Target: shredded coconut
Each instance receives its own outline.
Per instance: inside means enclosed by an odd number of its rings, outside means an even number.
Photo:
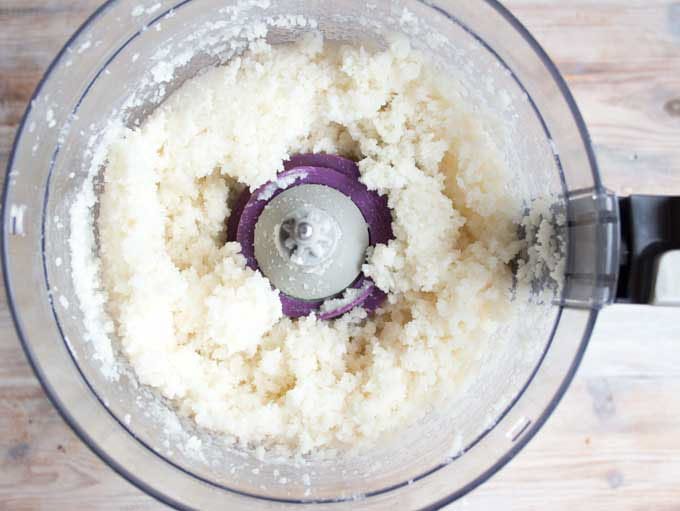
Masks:
[[[472,109],[404,39],[393,39],[388,50],[372,53],[360,47],[334,47],[314,34],[294,44],[271,47],[260,39],[251,43],[251,50],[186,82],[137,128],[111,132],[98,222],[100,261],[89,259],[95,236],[92,221],[78,212],[91,208],[97,199],[89,183],[73,210],[71,246],[76,289],[82,305],[93,299],[106,305],[106,314],[83,305],[92,341],[103,345],[114,331],[140,382],[156,388],[200,426],[225,434],[244,446],[284,446],[296,454],[346,447],[374,439],[423,415],[428,404],[447,397],[482,340],[493,337],[510,315],[513,279],[509,264],[525,246],[516,233],[523,204],[505,190],[511,176]],[[372,250],[362,271],[390,296],[387,305],[372,317],[358,310],[333,321],[320,321],[314,315],[294,321],[282,315],[279,297],[264,276],[246,267],[238,244],[224,242],[230,192],[245,184],[252,189],[273,180],[291,155],[308,152],[338,154],[358,160],[363,184],[388,196],[395,239]],[[174,67],[161,59],[150,71],[158,83],[172,80]],[[550,234],[546,227],[536,235],[548,245]],[[110,346],[103,356],[113,357]],[[275,182],[277,188],[292,184]]]

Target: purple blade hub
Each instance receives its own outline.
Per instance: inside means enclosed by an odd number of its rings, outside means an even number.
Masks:
[[[324,154],[299,154],[284,163],[284,170],[277,175],[277,179],[267,183],[252,191],[245,189],[237,199],[227,225],[227,236],[229,241],[238,241],[248,266],[255,270],[259,270],[254,247],[255,228],[260,216],[270,201],[286,189],[305,184],[323,185],[334,189],[349,197],[360,211],[368,227],[370,247],[393,239],[392,218],[386,197],[368,189],[359,181],[360,175],[356,162],[340,156]],[[347,288],[347,299],[343,299],[343,293],[329,298],[336,304],[320,311],[325,300],[306,300],[280,293],[283,313],[294,318],[305,316],[318,310],[318,318],[326,320],[336,318],[359,306],[369,311],[376,310],[385,300],[386,294],[374,285],[372,280],[361,273],[352,285]]]

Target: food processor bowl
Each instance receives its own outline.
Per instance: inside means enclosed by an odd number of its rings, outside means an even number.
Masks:
[[[3,204],[3,266],[11,311],[26,354],[51,401],[83,441],[116,471],[144,491],[170,505],[187,509],[284,509],[299,506],[338,509],[436,508],[457,499],[493,475],[527,443],[554,409],[577,369],[600,307],[615,298],[620,249],[618,201],[602,187],[586,128],[563,79],[538,44],[512,15],[497,2],[473,0],[394,1],[320,0],[243,1],[209,0],[110,0],[94,13],[57,56],[38,87],[18,131],[5,185]],[[86,236],[87,219],[70,217],[75,200],[85,200],[96,217],[96,194],[100,190],[107,128],[113,119],[135,127],[175,89],[206,66],[220,64],[244,49],[249,38],[265,35],[273,45],[294,40],[315,29],[330,39],[385,48],[387,32],[404,33],[414,46],[455,77],[480,111],[501,112],[503,122],[492,125],[507,166],[516,174],[510,193],[521,195],[529,212],[538,200],[548,200],[551,216],[567,215],[568,223],[557,230],[565,239],[566,276],[548,300],[537,298],[548,283],[536,281],[536,293],[515,306],[524,311],[514,320],[524,334],[514,342],[498,343],[486,358],[476,361],[478,376],[466,384],[461,398],[431,410],[423,419],[368,450],[335,459],[293,460],[225,446],[224,438],[199,429],[174,413],[170,404],[139,382],[107,336],[87,334],[87,327],[98,319],[80,307],[71,273],[73,257],[87,257],[68,248],[73,231]]]

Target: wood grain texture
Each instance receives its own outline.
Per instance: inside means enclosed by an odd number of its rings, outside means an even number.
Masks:
[[[450,507],[455,510],[570,510],[575,509],[680,511],[680,312],[672,309],[614,306],[602,312],[583,364],[563,402],[529,446],[487,483]],[[605,183],[617,192],[680,193],[680,2],[651,0],[507,0],[506,5],[525,24],[560,67],[574,93],[590,129]],[[3,295],[0,301],[0,510],[58,509],[141,510],[162,509],[161,505],[129,485],[89,451],[66,426],[46,398],[19,348]],[[4,169],[17,123],[42,72],[73,30],[100,4],[98,0],[0,0],[0,168]]]

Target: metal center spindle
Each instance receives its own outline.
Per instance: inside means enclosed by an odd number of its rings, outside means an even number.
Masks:
[[[297,227],[297,237],[301,240],[306,240],[311,239],[314,233],[314,229],[313,229],[312,225],[306,222],[300,222]]]
[[[285,217],[279,228],[278,237],[278,247],[281,255],[293,264],[306,268],[309,272],[326,261],[334,252],[341,233],[340,227],[331,215],[321,209],[308,205],[294,211]]]

